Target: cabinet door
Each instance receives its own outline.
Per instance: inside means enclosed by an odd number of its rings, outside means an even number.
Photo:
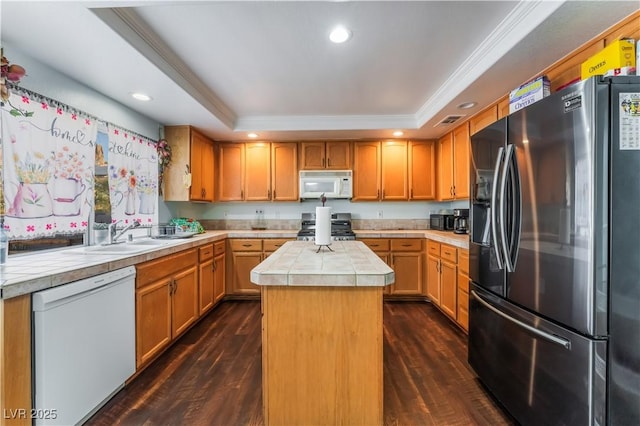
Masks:
[[[213,161],[213,145],[207,138],[195,130],[191,129],[191,157],[190,162],[191,176],[190,199],[200,201],[213,201],[214,196]]]
[[[270,200],[271,192],[271,148],[269,143],[259,142],[245,143],[245,175],[244,198],[247,201],[265,201]]]
[[[213,258],[199,264],[199,290],[198,294],[199,306],[199,315],[202,315],[212,307],[214,303],[214,273]]]
[[[326,156],[325,166],[327,169],[342,170],[346,170],[351,169],[350,153],[351,149],[351,144],[347,141],[337,141],[333,142],[326,142],[325,149],[325,158]]]
[[[214,304],[221,300],[225,293],[225,254],[223,253],[216,256],[213,261],[213,271],[214,293]]]
[[[391,291],[392,295],[419,295],[422,293],[423,277],[423,257],[422,253],[416,252],[394,252],[391,256],[391,265],[395,273],[395,282],[392,286]]]
[[[419,142],[410,142],[408,147],[409,167],[408,175],[409,183],[409,199],[414,200],[434,200],[436,197],[436,164],[435,143],[432,141],[421,141]]]
[[[250,271],[262,261],[262,252],[233,252],[232,287],[232,293],[236,295],[256,295],[260,294],[260,287],[250,282]]]
[[[453,199],[453,133],[448,133],[439,140],[438,153],[438,200],[449,200]]]
[[[271,199],[274,201],[296,201],[298,198],[298,193],[299,179],[297,163],[297,144],[293,143],[271,143],[271,182],[272,188]]]
[[[136,364],[137,368],[145,364],[167,347],[171,340],[171,310],[170,279],[163,279],[137,289],[136,292]]]
[[[434,256],[428,255],[426,264],[427,274],[427,295],[433,304],[440,307],[440,259]]]
[[[499,105],[495,104],[477,114],[468,121],[469,128],[470,134],[474,134],[491,124],[498,120],[498,106]],[[508,99],[507,101],[507,115],[508,113]]]
[[[163,179],[163,199],[166,201],[190,201],[190,189],[185,187],[183,183],[183,177],[191,166],[191,156],[190,151],[191,147],[190,140],[190,126],[182,125],[184,126],[165,126],[164,131],[166,139],[171,148],[172,154],[172,160],[168,167],[164,170]]]
[[[354,149],[353,186],[353,201],[375,201],[379,200],[380,194],[380,142],[354,142]]]
[[[172,309],[172,337],[176,337],[188,329],[189,326],[195,322],[198,317],[198,294],[197,269],[195,266],[178,273],[173,278]]]
[[[243,200],[244,192],[243,193],[244,183],[244,145],[239,143],[227,143],[219,145],[219,167],[218,190],[219,195],[218,199],[221,201],[239,201]]]
[[[386,141],[381,143],[381,162],[382,200],[408,200],[407,163],[408,159],[407,150],[407,143],[403,141]]]
[[[454,130],[453,134],[454,142],[454,175],[453,192],[456,199],[465,199],[469,198],[469,152],[470,140],[468,123],[466,123]]]
[[[456,319],[457,303],[457,269],[456,265],[442,260],[440,264],[441,268],[441,282],[440,286],[441,290],[440,297],[440,306],[443,312],[455,320]]]
[[[325,142],[302,142],[300,145],[301,156],[300,167],[302,169],[308,169],[315,170],[324,168],[325,160]]]

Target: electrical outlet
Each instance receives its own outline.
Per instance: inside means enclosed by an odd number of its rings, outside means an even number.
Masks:
[[[228,211],[224,211],[224,217],[227,218],[228,216]]]
[[[377,217],[380,219],[384,218],[383,217],[383,211],[381,210],[380,209],[377,213]]]
[[[256,214],[264,214],[264,210],[262,209],[256,209]]]

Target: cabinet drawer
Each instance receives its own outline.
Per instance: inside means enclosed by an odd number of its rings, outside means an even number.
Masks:
[[[461,272],[467,275],[469,274],[469,251],[464,249],[459,249],[458,252],[458,265],[460,272]]]
[[[189,267],[195,267],[198,261],[198,251],[195,248],[188,250],[140,264],[136,266],[136,289],[163,278],[174,274]]]
[[[214,242],[214,255],[216,256],[225,253],[225,240],[222,240]]]
[[[440,257],[440,252],[441,248],[440,243],[432,240],[427,240],[427,250],[428,254],[438,257]]]
[[[457,263],[457,250],[455,247],[444,244],[441,244],[440,253],[441,259],[449,261],[453,263]]]
[[[271,252],[275,251],[279,248],[285,243],[291,240],[285,239],[267,239],[263,240],[263,250],[266,252]]]
[[[404,238],[402,239],[391,239],[390,243],[391,245],[391,250],[395,252],[398,251],[422,251],[423,243],[423,239],[413,238]]]
[[[211,259],[214,255],[214,248],[213,244],[209,244],[198,248],[199,254],[199,261],[202,262],[206,260]]]
[[[360,239],[358,240],[362,242],[374,252],[388,252],[390,249],[390,243],[389,239],[369,238]]]
[[[246,251],[262,251],[262,239],[230,239],[230,244],[231,250],[235,252]]]

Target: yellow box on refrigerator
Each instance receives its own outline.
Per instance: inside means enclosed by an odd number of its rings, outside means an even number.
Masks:
[[[627,67],[636,68],[635,40],[631,39],[620,39],[613,42],[581,64],[581,78],[586,79],[594,75],[605,75],[609,70]]]

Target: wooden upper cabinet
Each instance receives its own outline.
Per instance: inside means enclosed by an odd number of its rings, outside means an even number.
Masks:
[[[408,200],[407,167],[408,159],[407,142],[403,141],[386,141],[381,143],[381,162],[382,200]]]
[[[498,102],[497,107],[497,119],[500,119],[505,117],[509,115],[509,97],[507,96]]]
[[[472,117],[469,121],[469,127],[468,131],[470,134],[474,134],[491,124],[498,120],[498,107],[496,103],[490,107],[484,110]],[[508,100],[507,102],[507,115],[508,113]]]
[[[408,168],[409,200],[432,200],[436,198],[436,154],[434,141],[411,141],[408,145]]]
[[[253,142],[251,143],[245,143],[245,164],[244,171],[245,177],[244,196],[244,200],[249,201],[266,201],[271,199],[271,148],[269,143],[261,142]]]
[[[379,142],[354,142],[353,187],[353,201],[378,201],[380,197],[380,185],[381,179],[380,175],[381,151]]]
[[[296,201],[298,198],[298,192],[299,180],[297,162],[297,144],[293,143],[271,143],[271,199],[274,201]]]
[[[455,129],[454,131],[447,134],[439,140],[438,165],[439,170],[438,177],[438,200],[444,200],[464,199],[469,198],[469,146],[470,142],[469,129],[469,123],[467,122]]]
[[[304,142],[300,143],[300,169],[305,170],[329,169],[340,170],[346,170],[351,169],[351,143],[348,141],[334,141],[332,142]]]
[[[469,186],[470,154],[470,138],[468,125],[466,123],[453,130],[454,156],[454,164],[453,166],[454,180],[453,194],[455,199],[469,199]]]
[[[190,126],[165,126],[165,137],[172,150],[172,163],[164,170],[163,195],[165,201],[214,201],[214,149],[212,141]],[[185,182],[184,177],[191,173],[191,186]]]
[[[240,143],[223,143],[218,146],[219,150],[218,155],[219,162],[218,163],[219,170],[218,201],[240,201],[244,199],[244,169],[245,155],[244,144]]]
[[[438,167],[439,171],[438,176],[438,200],[451,200],[454,198],[453,193],[453,133],[449,132],[438,140]]]

